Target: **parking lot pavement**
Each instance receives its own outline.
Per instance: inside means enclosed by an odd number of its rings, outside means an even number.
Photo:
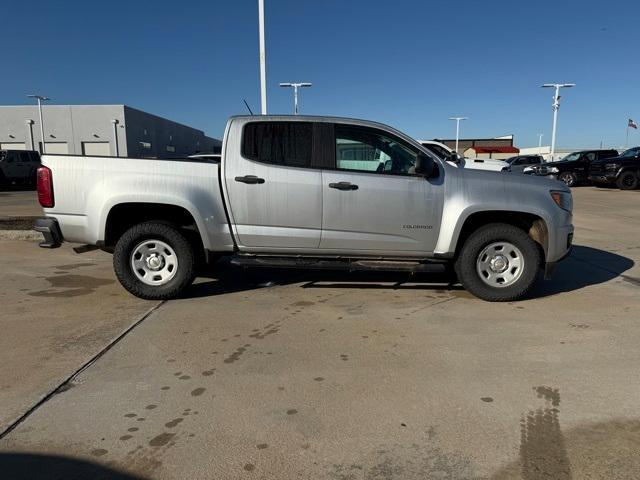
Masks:
[[[36,242],[16,241],[0,241],[0,262],[2,269],[0,280],[0,301],[2,312],[0,316],[0,408],[0,431],[2,431],[99,351],[155,303],[147,302],[122,294],[111,270],[111,256],[100,252],[92,252],[81,257],[74,254],[69,245],[55,250],[39,249]]]
[[[532,300],[500,304],[481,302],[459,289],[421,283],[400,283],[397,278],[327,274],[317,277],[274,277],[275,283],[205,279],[194,286],[187,298],[165,303],[74,380],[67,390],[52,397],[0,441],[0,470],[33,479],[35,467],[76,478],[94,478],[99,470],[106,478],[251,478],[404,479],[459,478],[524,479],[640,478],[639,348],[640,212],[636,207],[640,192],[575,188],[576,247],[572,256],[559,266],[555,280],[542,284]],[[93,291],[92,302],[134,302],[111,284]],[[50,308],[62,322],[75,298],[51,299]],[[103,270],[91,276],[112,278],[104,259]]]
[[[9,190],[5,191],[0,191],[0,219],[10,217],[42,216],[42,209],[39,204],[37,198],[37,192],[34,190]]]

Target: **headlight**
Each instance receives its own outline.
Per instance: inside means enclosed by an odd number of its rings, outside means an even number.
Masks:
[[[554,202],[561,208],[571,213],[573,204],[571,192],[561,191],[550,191],[550,194]]]
[[[549,174],[550,173],[556,174],[559,173],[559,169],[556,167],[550,167],[548,170]]]
[[[613,163],[609,163],[605,165],[605,169],[608,170],[613,171],[618,170],[619,166],[619,164]]]

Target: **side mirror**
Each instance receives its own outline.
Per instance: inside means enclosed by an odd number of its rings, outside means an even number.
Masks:
[[[437,177],[439,173],[439,169],[435,161],[426,155],[422,153],[418,153],[416,160],[415,167],[415,173],[423,176],[427,178],[432,178]]]
[[[457,164],[461,162],[462,158],[462,156],[457,152],[452,152],[449,160]]]

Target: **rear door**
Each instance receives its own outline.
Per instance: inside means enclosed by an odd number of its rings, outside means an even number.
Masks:
[[[313,126],[312,122],[280,121],[253,121],[237,120],[231,124],[228,138],[233,139],[227,144],[223,159],[226,194],[233,231],[239,246],[258,251],[263,248],[277,249],[315,250],[320,243],[322,207],[321,172],[311,167],[313,144]]]
[[[386,132],[374,128],[336,124],[332,146],[335,152],[334,169],[322,170],[323,201],[321,250],[336,250],[346,254],[360,254],[415,255],[433,252],[439,231],[439,217],[442,207],[442,186],[414,174],[413,170],[418,150],[408,143]]]

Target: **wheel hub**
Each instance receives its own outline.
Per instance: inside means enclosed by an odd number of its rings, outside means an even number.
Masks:
[[[155,254],[150,254],[146,259],[147,266],[152,270],[158,271],[157,270],[161,269],[165,262],[164,257],[160,255],[153,253]]]
[[[510,242],[500,241],[487,245],[479,254],[476,261],[476,270],[481,280],[488,286],[500,288],[507,287],[517,282],[521,276],[525,267],[523,255],[519,248]]]
[[[490,267],[492,271],[497,273],[501,273],[507,270],[509,266],[509,260],[503,255],[499,254],[492,257],[490,261]]]
[[[145,240],[139,244],[132,250],[131,257],[131,267],[133,272],[139,280],[148,285],[157,286],[164,285],[173,279],[178,269],[178,259],[176,253],[170,245],[160,240]]]

